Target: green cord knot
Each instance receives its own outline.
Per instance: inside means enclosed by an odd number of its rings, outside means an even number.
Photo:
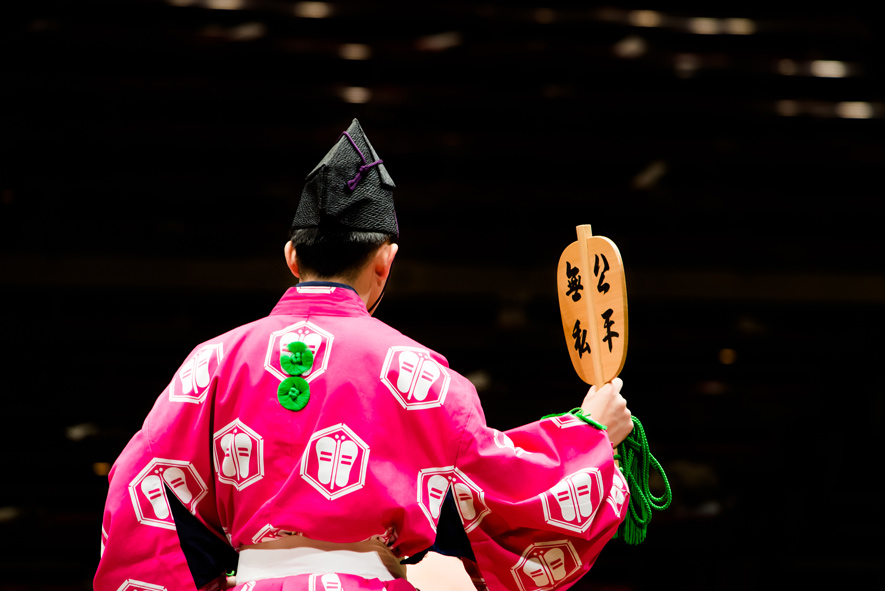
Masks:
[[[638,417],[632,416],[634,428],[625,440],[618,446],[614,458],[620,461],[622,470],[627,480],[630,491],[628,514],[619,527],[614,537],[623,539],[627,544],[637,545],[645,540],[648,526],[652,517],[652,510],[663,511],[671,505],[672,493],[667,477],[660,463],[650,452],[644,429]],[[660,474],[664,484],[664,493],[660,496],[656,496],[651,492],[649,484],[650,473],[652,468]]]
[[[289,342],[287,347],[290,354],[283,354],[280,358],[281,369],[292,377],[287,378],[280,383],[277,394],[280,404],[286,409],[297,412],[303,409],[309,401],[310,395],[310,390],[308,382],[300,376],[309,371],[314,361],[314,355],[305,343],[300,341]]]
[[[289,342],[287,346],[290,353],[281,355],[280,360],[281,367],[283,371],[292,376],[299,376],[309,371],[312,366],[314,359],[314,355],[304,342],[298,341]]]
[[[301,377],[293,376],[282,381],[279,386],[277,394],[280,404],[285,408],[292,411],[301,411],[307,404],[310,397],[310,390],[308,382]]]

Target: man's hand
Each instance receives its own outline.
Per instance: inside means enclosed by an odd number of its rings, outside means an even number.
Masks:
[[[633,428],[631,413],[627,407],[625,399],[621,396],[620,391],[624,382],[619,378],[615,378],[611,382],[604,385],[597,392],[596,385],[592,386],[584,399],[581,408],[584,413],[591,416],[595,421],[607,426],[607,433],[613,445],[618,446],[629,434]]]

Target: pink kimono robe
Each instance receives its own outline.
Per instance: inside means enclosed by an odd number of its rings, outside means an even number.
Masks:
[[[199,345],[184,362],[114,466],[102,526],[102,557],[94,582],[96,591],[193,590],[195,586],[176,532],[168,491],[206,527],[226,537],[233,549],[279,537],[282,532],[298,532],[310,538],[334,542],[355,542],[381,535],[397,555],[410,556],[433,545],[444,496],[450,488],[477,563],[466,564],[478,586],[494,591],[545,591],[569,588],[588,570],[625,515],[629,493],[624,479],[615,465],[608,435],[570,415],[549,418],[502,433],[487,426],[475,389],[469,381],[449,368],[444,358],[369,315],[356,292],[344,287],[316,285],[290,288],[270,315]],[[278,399],[278,385],[289,376],[279,362],[292,341],[301,341],[315,354],[310,370],[302,375],[310,387],[309,403],[299,412],[284,408]],[[314,575],[250,582],[247,589],[283,589],[324,591]],[[342,575],[333,586],[336,590],[414,588],[401,580],[386,583]]]

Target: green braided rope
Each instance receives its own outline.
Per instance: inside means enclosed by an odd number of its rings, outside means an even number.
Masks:
[[[652,517],[652,510],[662,511],[670,506],[672,499],[672,492],[666,475],[660,463],[650,452],[644,429],[638,418],[634,416],[632,420],[635,427],[628,436],[617,448],[615,458],[621,462],[622,471],[627,479],[630,495],[628,514],[616,533],[615,538],[622,538],[627,544],[638,545],[645,540],[648,526]],[[655,496],[648,485],[652,469],[656,470],[662,478],[665,490],[661,496]]]
[[[627,516],[620,525],[614,537],[623,539],[627,544],[638,545],[645,540],[648,526],[652,517],[652,510],[662,511],[668,508],[672,500],[672,492],[666,475],[660,463],[650,452],[644,429],[638,417],[632,416],[634,428],[625,440],[621,442],[615,452],[614,459],[620,461],[622,470],[626,478],[630,492],[630,497]],[[600,430],[607,430],[606,426],[599,423],[583,413],[582,408],[575,408],[567,412],[545,415],[541,420],[570,414]],[[652,469],[656,470],[663,479],[665,490],[661,496],[655,496],[648,485]]]

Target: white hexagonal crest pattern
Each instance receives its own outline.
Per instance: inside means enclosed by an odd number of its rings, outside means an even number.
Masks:
[[[270,524],[267,524],[259,530],[252,538],[253,545],[261,542],[265,542],[281,538],[286,536],[281,528],[274,527]]]
[[[493,436],[495,444],[500,448],[512,450],[516,456],[531,453],[520,447],[516,447],[511,438],[505,433],[493,429]]]
[[[570,542],[566,540],[561,541],[541,542],[530,545],[524,552],[515,566],[510,569],[518,586],[521,591],[543,591],[552,590],[571,577],[581,569],[581,564],[579,556]]]
[[[175,526],[171,513],[166,487],[172,490],[186,508],[193,513],[197,504],[208,492],[208,488],[193,466],[188,462],[168,459],[154,458],[145,467],[129,484],[129,491],[137,519],[142,524],[174,530]]]
[[[250,428],[237,419],[214,434],[213,440],[214,450],[213,457],[216,473],[220,482],[232,485],[239,491],[264,477],[263,448],[263,438]]]
[[[380,379],[404,408],[410,410],[438,407],[443,405],[451,379],[447,369],[432,359],[429,351],[420,348],[402,346],[389,348],[382,370]]]
[[[211,379],[223,357],[223,345],[219,344],[207,345],[195,352],[182,366],[170,385],[169,390],[169,397],[170,401],[195,403],[199,404],[205,401]]]
[[[442,507],[448,488],[452,489],[457,508],[466,532],[473,530],[491,510],[484,501],[484,492],[458,468],[450,467],[431,468],[419,471],[417,487],[417,501],[435,531]]]
[[[617,467],[615,467],[612,486],[607,501],[613,509],[617,517],[621,517],[628,497],[629,491],[628,485],[623,475]]]
[[[117,591],[166,591],[166,588],[163,586],[144,582],[131,579],[127,579],[118,589]]]
[[[337,288],[334,286],[311,286],[297,285],[295,290],[299,293],[306,294],[325,294],[325,295],[333,293]]]
[[[327,369],[333,342],[333,335],[314,324],[306,321],[302,321],[270,334],[264,366],[266,370],[282,381],[290,376],[282,368],[280,364],[281,355],[289,353],[288,346],[290,342],[299,341],[304,342],[314,355],[313,365],[309,371],[300,376],[308,382],[319,376]]]
[[[338,575],[334,573],[327,573],[325,574],[313,574],[309,576],[308,583],[308,591],[345,591],[344,587]]]
[[[370,448],[345,424],[341,423],[314,433],[308,443],[302,456],[300,474],[302,478],[329,500],[333,500],[362,488],[365,484]]]
[[[563,415],[551,417],[548,420],[552,421],[555,425],[561,429],[583,425],[588,425],[584,421],[571,414],[568,413]]]
[[[587,468],[572,474],[566,477],[549,490],[539,495],[542,501],[545,521],[550,524],[571,531],[582,533],[586,531],[590,526],[603,498],[602,481],[598,468]]]

